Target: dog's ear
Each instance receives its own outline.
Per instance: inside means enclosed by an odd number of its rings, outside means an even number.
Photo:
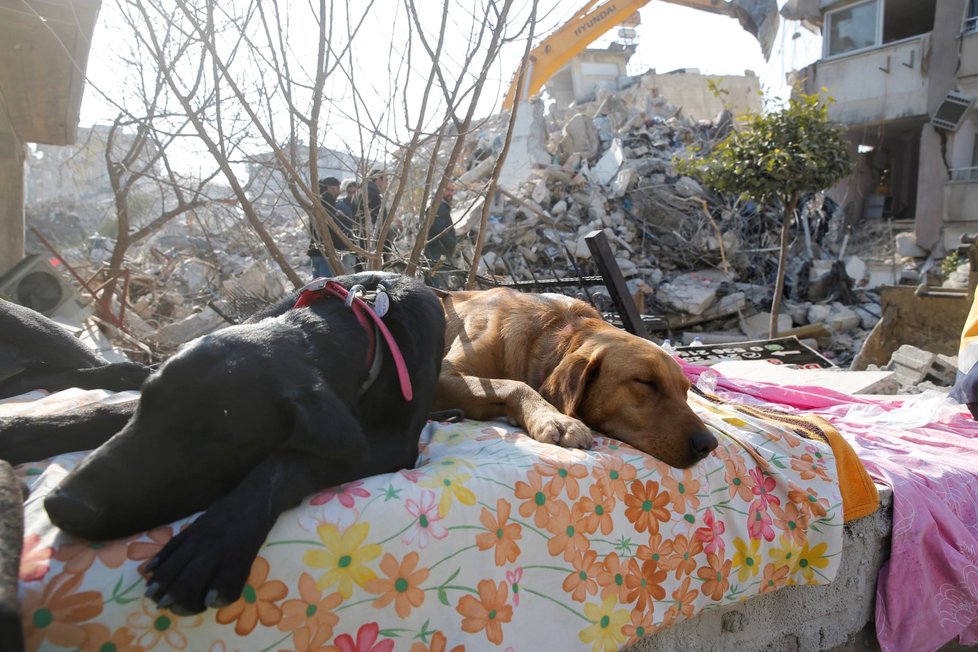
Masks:
[[[540,394],[550,403],[563,413],[569,416],[575,416],[585,395],[587,385],[600,368],[601,356],[595,354],[587,355],[580,353],[574,353],[563,358],[546,379],[540,388]]]
[[[307,451],[318,456],[336,457],[348,463],[354,463],[365,460],[369,455],[369,446],[359,422],[344,403],[327,387],[320,386],[302,389],[285,397],[282,402],[291,424],[290,446],[295,449]]]

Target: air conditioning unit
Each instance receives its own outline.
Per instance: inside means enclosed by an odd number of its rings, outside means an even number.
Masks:
[[[79,314],[89,309],[88,302],[83,299],[75,288],[67,282],[60,271],[45,257],[38,255],[28,255],[0,277],[0,297],[23,306],[30,308],[48,317],[84,317]]]
[[[956,131],[976,99],[956,91],[949,91],[932,117],[930,121],[933,125],[952,131]]]

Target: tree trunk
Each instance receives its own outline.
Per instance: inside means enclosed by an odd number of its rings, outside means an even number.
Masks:
[[[778,318],[784,287],[784,281],[788,256],[790,227],[793,219],[799,195],[798,191],[793,193],[785,203],[785,211],[782,221],[779,258],[775,288],[773,296],[769,326],[769,336],[772,340],[778,336]]]

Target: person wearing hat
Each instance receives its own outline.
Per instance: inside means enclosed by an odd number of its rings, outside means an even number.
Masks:
[[[321,203],[326,212],[336,224],[348,237],[352,237],[352,219],[336,208],[336,199],[340,193],[340,181],[335,177],[327,177],[319,180],[319,187]],[[315,219],[310,216],[309,227],[311,236],[310,243],[307,253],[309,255],[314,278],[325,277],[330,277],[346,273],[346,269],[333,270],[325,253],[322,236],[316,227]],[[330,231],[331,240],[343,267],[349,267],[356,262],[348,259],[353,256],[347,251],[348,247],[339,235]]]

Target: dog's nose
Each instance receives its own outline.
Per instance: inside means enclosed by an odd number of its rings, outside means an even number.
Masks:
[[[95,508],[89,503],[62,490],[57,490],[44,498],[44,506],[53,524],[69,533],[84,536],[86,529],[95,523],[101,514],[101,510]]]
[[[706,458],[718,445],[718,441],[710,431],[705,429],[695,432],[690,439],[690,444],[693,454],[699,459]]]

